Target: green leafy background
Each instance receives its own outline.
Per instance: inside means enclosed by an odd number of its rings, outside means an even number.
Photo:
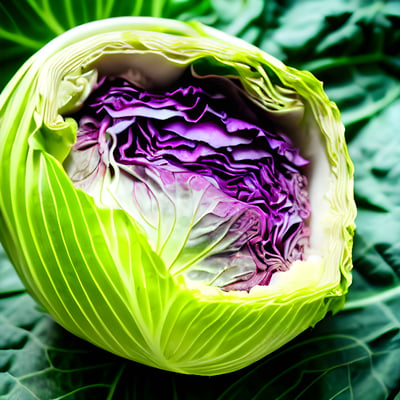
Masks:
[[[99,400],[164,399],[189,400],[194,399],[243,400],[270,399],[363,400],[400,399],[400,88],[400,2],[371,0],[157,0],[0,0],[0,88],[4,86],[24,60],[50,40],[65,30],[83,22],[112,16],[129,15],[153,15],[188,20],[195,19],[245,39],[294,67],[310,70],[322,81],[329,96],[341,109],[351,156],[355,165],[355,193],[358,211],[354,251],[354,281],[344,310],[334,317],[330,316],[280,350],[251,366],[235,373],[216,377],[185,376],[157,370],[115,357],[73,336],[55,324],[47,314],[41,311],[25,291],[6,256],[0,247],[0,400],[94,399]]]

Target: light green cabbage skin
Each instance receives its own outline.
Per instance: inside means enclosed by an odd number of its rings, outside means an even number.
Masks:
[[[0,239],[29,293],[67,330],[115,354],[154,367],[188,374],[211,375],[227,373],[244,367],[274,351],[323,318],[327,313],[340,311],[351,280],[351,256],[355,214],[353,195],[353,168],[347,150],[338,108],[326,97],[321,83],[309,73],[290,68],[250,44],[199,24],[152,18],[124,17],[95,22],[75,28],[52,41],[25,63],[0,95]],[[187,280],[184,276],[171,272],[126,211],[104,207],[83,191],[75,188],[62,165],[76,139],[76,121],[60,116],[78,107],[91,91],[97,74],[122,73],[128,68],[141,79],[149,79],[154,86],[161,86],[177,78],[182,70],[191,65],[197,66],[202,73],[209,68],[211,75],[219,74],[240,79],[248,97],[289,134],[312,165],[308,173],[311,208],[311,248],[306,260],[294,264],[288,272],[277,273],[269,286],[256,287],[249,292],[237,291],[228,292]]]

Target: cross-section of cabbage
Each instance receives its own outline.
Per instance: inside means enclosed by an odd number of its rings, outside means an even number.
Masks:
[[[76,117],[79,124],[78,139],[66,164],[68,172],[75,184],[109,207],[119,207],[129,212],[145,233],[154,250],[160,254],[172,274],[183,274],[187,279],[221,287],[225,290],[243,289],[248,290],[257,285],[268,285],[274,272],[287,270],[294,261],[301,260],[308,244],[309,230],[305,222],[310,215],[306,176],[300,170],[309,163],[302,158],[288,137],[281,133],[277,133],[265,114],[255,111],[231,81],[216,78],[196,79],[186,74],[168,89],[148,91],[121,77],[103,77]],[[112,190],[104,191],[102,182],[107,179],[113,179]]]
[[[72,333],[122,357],[154,367],[187,374],[216,375],[240,369],[274,351],[330,313],[341,309],[351,280],[354,223],[353,172],[337,107],[325,95],[322,84],[310,73],[293,69],[248,43],[201,24],[162,19],[126,17],[94,22],[71,30],[52,41],[27,61],[0,95],[0,240],[30,294],[57,322]]]

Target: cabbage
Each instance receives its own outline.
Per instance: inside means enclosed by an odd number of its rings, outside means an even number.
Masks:
[[[309,73],[290,68],[250,44],[200,24],[163,19],[124,17],[94,22],[73,29],[56,38],[25,63],[0,96],[0,239],[30,294],[67,330],[113,353],[150,366],[188,374],[211,375],[226,373],[246,366],[282,346],[330,312],[339,311],[351,281],[351,254],[355,212],[352,183],[353,168],[346,147],[338,109],[325,95],[321,84]]]

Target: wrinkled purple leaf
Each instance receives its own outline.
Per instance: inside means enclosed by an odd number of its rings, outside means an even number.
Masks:
[[[253,122],[253,113],[245,101],[240,105],[240,116],[224,94],[212,90],[211,86],[193,79],[186,84],[162,93],[144,90],[119,77],[102,79],[76,117],[79,122],[78,139],[74,149],[78,153],[84,151],[92,161],[80,170],[81,187],[85,186],[82,182],[82,176],[94,183],[104,174],[106,168],[119,168],[130,187],[127,197],[133,196],[136,210],[143,220],[155,229],[163,229],[158,213],[169,214],[168,203],[171,209],[178,207],[174,200],[178,195],[187,199],[188,204],[197,197],[192,227],[185,241],[186,248],[166,261],[172,266],[185,250],[184,265],[193,258],[202,263],[213,265],[214,274],[209,283],[229,289],[247,290],[256,285],[268,285],[273,272],[287,270],[292,262],[300,259],[308,243],[309,231],[306,221],[311,214],[307,191],[307,181],[301,170],[308,163],[285,135],[264,129]],[[177,218],[164,229],[169,240],[175,240],[172,232],[181,220]],[[194,269],[189,276],[198,280],[199,270]],[[177,242],[183,240],[176,235]]]

